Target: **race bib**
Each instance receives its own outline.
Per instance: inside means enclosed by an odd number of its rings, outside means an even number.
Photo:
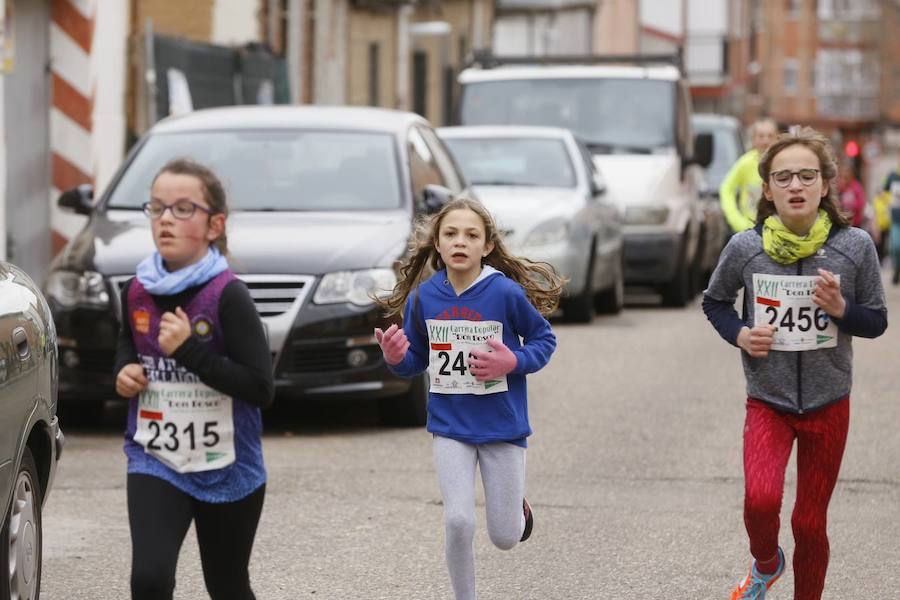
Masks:
[[[133,439],[144,447],[145,451],[179,473],[197,472],[219,469],[229,465],[235,461],[232,398],[201,383],[152,382],[138,397],[137,429]]]
[[[479,382],[469,371],[468,360],[472,349],[491,351],[485,340],[492,338],[502,342],[503,324],[495,321],[441,320],[426,320],[429,337],[429,366],[430,392],[440,394],[471,394],[482,395],[508,391],[506,375],[498,379]]]
[[[752,276],[755,295],[754,310],[756,325],[770,324],[776,327],[772,350],[785,351],[802,351],[836,347],[838,332],[837,327],[826,312],[812,302],[812,294],[816,286],[816,276],[786,276],[762,274],[757,273]],[[840,284],[840,276],[836,274],[835,277]]]

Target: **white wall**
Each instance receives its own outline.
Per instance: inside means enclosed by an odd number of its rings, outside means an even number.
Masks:
[[[314,103],[324,105],[343,105],[346,101],[345,75],[346,69],[347,0],[315,0],[315,30]]]
[[[724,35],[728,30],[728,0],[687,0],[687,25],[689,33],[700,33],[705,34],[712,33]]]
[[[213,8],[211,43],[229,46],[233,45],[238,46],[243,45],[249,42],[261,41],[259,19],[260,0],[215,0]]]
[[[724,82],[724,65],[723,42],[728,36],[728,0],[688,0],[688,7],[686,16],[688,33],[685,56],[685,65],[692,84],[718,85]]]
[[[592,23],[590,10],[577,8],[552,12],[538,12],[495,17],[493,48],[494,54],[515,56],[572,55],[590,54],[592,45],[591,36]]]
[[[124,157],[126,124],[125,108],[127,64],[127,33],[129,26],[129,3],[118,0],[96,0],[95,26],[91,60],[92,64],[91,77],[94,96],[92,143],[96,196],[106,187]]]
[[[640,0],[639,18],[641,25],[676,36],[681,36],[683,31],[682,10],[683,0]]]

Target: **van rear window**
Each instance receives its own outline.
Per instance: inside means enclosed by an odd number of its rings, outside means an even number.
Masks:
[[[552,79],[541,78],[474,82],[463,87],[460,117],[462,125],[531,125],[560,127],[572,130],[588,144],[594,152],[647,151],[672,147],[675,143],[675,82],[644,79],[590,79],[586,78]]]

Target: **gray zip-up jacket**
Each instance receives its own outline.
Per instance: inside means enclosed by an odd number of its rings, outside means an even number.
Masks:
[[[788,265],[776,263],[763,251],[760,225],[733,236],[723,251],[703,298],[703,310],[723,338],[734,346],[742,326],[754,327],[754,296],[753,273],[815,276],[819,267],[840,275],[841,291],[847,304],[844,318],[833,320],[838,328],[837,347],[804,351],[770,351],[766,358],[752,358],[745,352],[741,352],[748,396],[764,401],[779,409],[800,414],[821,408],[849,395],[852,381],[852,336],[877,337],[887,328],[887,313],[879,263],[874,245],[866,232],[856,228],[832,228],[825,244],[816,254]],[[740,289],[744,290],[743,317],[738,317],[734,305]]]

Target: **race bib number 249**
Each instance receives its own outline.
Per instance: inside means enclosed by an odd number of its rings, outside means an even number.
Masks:
[[[493,380],[479,381],[471,374],[468,365],[471,350],[491,351],[485,340],[492,338],[502,342],[503,332],[503,324],[495,321],[441,320],[426,320],[429,336],[429,366],[430,392],[440,394],[471,394],[482,395],[508,391],[506,376]]]

